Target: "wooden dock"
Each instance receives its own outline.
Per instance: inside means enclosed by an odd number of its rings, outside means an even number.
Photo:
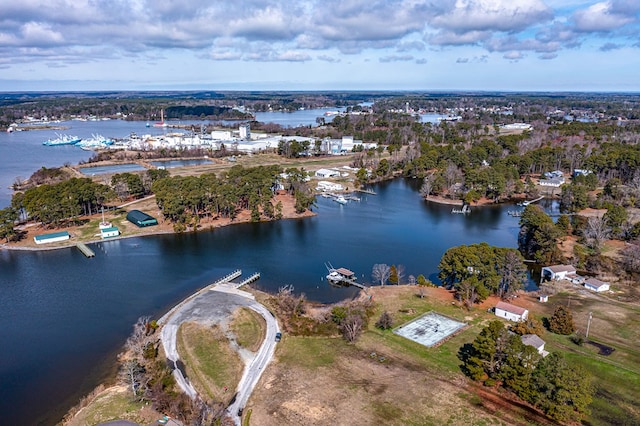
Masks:
[[[371,195],[377,195],[376,192],[370,189],[355,189],[354,191],[363,193]]]
[[[236,278],[237,278],[242,275],[242,270],[238,269],[215,281],[212,285],[215,285],[229,282]]]
[[[83,243],[80,242],[76,244],[76,247],[88,258],[96,257],[95,256],[95,252]]]

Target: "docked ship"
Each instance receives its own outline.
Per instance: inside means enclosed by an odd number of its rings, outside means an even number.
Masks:
[[[49,146],[68,145],[74,145],[81,142],[81,138],[76,136],[64,135],[56,134],[57,138],[47,140],[43,142],[43,145]]]
[[[92,138],[83,140],[75,144],[84,150],[92,150],[103,149],[114,143],[114,141],[103,136],[98,134],[93,134]]]

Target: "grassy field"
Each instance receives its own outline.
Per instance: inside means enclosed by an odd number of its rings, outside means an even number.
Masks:
[[[227,338],[218,326],[208,326],[192,323],[183,323],[178,330],[177,348],[186,367],[188,378],[201,395],[217,401],[229,402],[235,387],[240,379],[244,365],[236,352],[230,346]],[[225,392],[225,387],[231,390]]]
[[[245,308],[239,308],[234,314],[229,326],[229,329],[235,334],[237,343],[242,347],[254,352],[258,350],[264,339],[266,328],[266,323],[263,317],[251,309]]]

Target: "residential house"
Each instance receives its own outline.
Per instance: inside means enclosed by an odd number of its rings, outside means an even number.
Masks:
[[[567,275],[576,275],[576,268],[571,265],[554,265],[550,266],[542,267],[541,274],[541,280],[557,281],[558,280],[567,279]]]
[[[545,357],[550,352],[545,351],[544,347],[545,345],[545,341],[535,334],[526,334],[521,336],[521,340],[523,344],[536,348],[539,354]]]
[[[528,314],[528,310],[505,302],[499,301],[495,308],[495,315],[499,317],[518,322],[526,320]]]

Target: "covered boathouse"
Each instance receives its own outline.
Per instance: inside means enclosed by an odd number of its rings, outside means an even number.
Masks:
[[[153,217],[141,211],[137,210],[131,210],[127,215],[127,220],[132,223],[139,227],[145,227],[149,226],[158,225],[158,221]]]

